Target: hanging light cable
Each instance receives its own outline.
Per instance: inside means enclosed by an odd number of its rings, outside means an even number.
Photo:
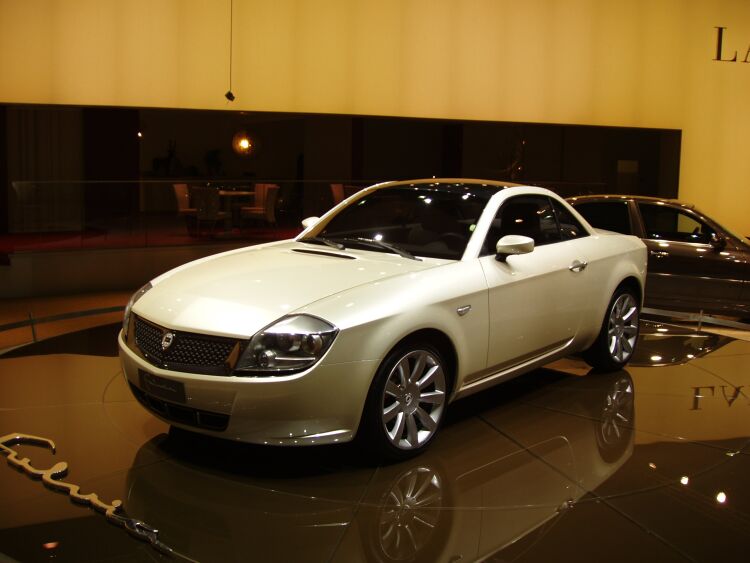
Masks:
[[[233,41],[233,0],[230,0],[230,21],[229,54],[229,88],[225,95],[226,99],[231,102],[234,101],[235,97],[232,91],[232,75]]]

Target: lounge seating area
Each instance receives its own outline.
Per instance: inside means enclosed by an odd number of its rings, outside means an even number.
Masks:
[[[189,185],[185,183],[174,183],[173,187],[178,215],[185,218],[188,231],[192,236],[200,236],[213,235],[236,228],[240,228],[249,223],[253,226],[273,226],[277,225],[276,208],[280,188],[277,184],[257,183],[252,186],[222,185]]]
[[[306,216],[321,215],[365,186],[335,182],[255,182],[207,179],[203,181],[191,180],[142,180],[130,182],[15,182],[8,202],[11,221],[9,232],[0,234],[0,263],[9,264],[12,254],[82,250],[185,246],[230,242],[251,244],[294,237],[301,231],[300,220]]]
[[[276,183],[256,183],[250,186],[192,185],[185,183],[174,183],[173,187],[177,211],[180,216],[185,218],[188,231],[192,236],[214,235],[220,232],[238,228],[273,227],[278,224],[278,205],[282,188]],[[332,205],[337,205],[361,189],[361,186],[339,183],[330,183],[330,196]]]

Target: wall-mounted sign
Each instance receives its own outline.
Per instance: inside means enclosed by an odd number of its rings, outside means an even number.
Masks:
[[[724,62],[735,62],[750,63],[750,44],[748,46],[743,59],[738,61],[738,51],[731,47],[735,44],[731,41],[727,41],[727,47],[725,52],[725,32],[727,31],[727,27],[716,26],[716,50],[714,60]]]

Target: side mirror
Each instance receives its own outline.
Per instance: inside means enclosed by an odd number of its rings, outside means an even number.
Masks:
[[[509,255],[515,255],[531,253],[534,248],[534,240],[529,237],[518,235],[507,235],[499,239],[496,245],[496,260],[504,263]]]
[[[302,220],[301,225],[306,229],[311,227],[316,224],[319,220],[320,218],[316,216],[312,216],[306,218]]]
[[[717,233],[713,232],[710,237],[710,243],[712,247],[716,250],[721,250],[725,248],[727,244],[725,237]]]

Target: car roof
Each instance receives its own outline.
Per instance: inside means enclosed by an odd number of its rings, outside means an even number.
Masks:
[[[676,199],[637,195],[605,194],[591,194],[578,196],[568,197],[567,201],[574,204],[584,201],[605,200],[630,200],[647,202],[652,203],[659,203],[673,205],[694,210],[695,206],[692,204],[683,202]]]
[[[401,187],[423,187],[427,189],[433,189],[448,192],[459,191],[463,192],[466,187],[481,188],[490,194],[494,194],[505,188],[523,186],[516,183],[501,181],[481,179],[455,178],[428,178],[424,179],[414,179],[410,180],[386,182],[372,186],[372,188],[383,189]]]

